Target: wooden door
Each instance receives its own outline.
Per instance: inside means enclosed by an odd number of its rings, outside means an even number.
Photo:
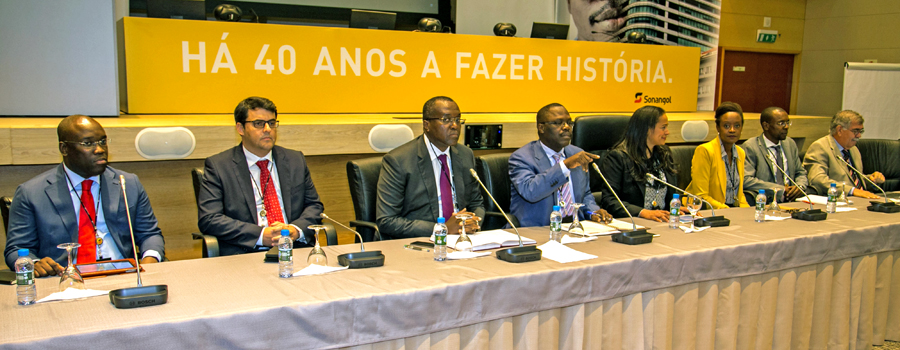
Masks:
[[[720,102],[731,101],[740,104],[744,112],[760,112],[767,107],[774,106],[789,110],[791,99],[791,89],[793,74],[794,54],[784,54],[732,51],[725,51],[722,69],[721,97]]]

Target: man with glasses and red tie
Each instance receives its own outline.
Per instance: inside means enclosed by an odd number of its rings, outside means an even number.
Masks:
[[[768,107],[760,113],[760,123],[764,134],[746,140],[741,146],[746,154],[744,181],[744,190],[757,193],[759,189],[765,189],[778,190],[778,202],[790,202],[803,195],[801,190],[805,190],[808,185],[807,171],[802,165],[797,145],[793,139],[787,136],[792,123],[787,112],[778,107]],[[783,169],[800,187],[793,185],[784,175],[779,168]]]
[[[565,107],[556,103],[542,107],[538,112],[536,117],[539,140],[530,142],[512,154],[509,161],[509,172],[511,183],[510,211],[518,220],[522,227],[539,226],[546,226],[550,224],[549,218],[554,205],[560,205],[564,222],[571,222],[574,215],[579,215],[580,220],[589,220],[608,223],[613,217],[597,205],[589,185],[589,167],[593,161],[599,157],[570,144],[574,122]],[[578,213],[574,207],[575,203],[584,204]]]
[[[475,161],[473,151],[464,145],[458,144],[460,133],[465,122],[456,103],[448,97],[438,96],[428,100],[423,107],[423,134],[409,142],[396,148],[384,156],[377,187],[376,220],[380,233],[387,238],[429,237],[439,216],[445,218],[449,234],[460,233],[460,221],[455,218],[457,214],[474,215],[466,221],[466,232],[475,232],[479,227],[478,223],[484,216],[483,200],[478,184],[468,169],[474,169]]]
[[[823,137],[811,144],[807,152],[803,163],[808,172],[810,184],[815,187],[819,194],[825,194],[831,183],[835,183],[840,187],[843,182],[845,188],[838,188],[849,195],[867,198],[880,198],[865,188],[867,182],[838,158],[841,158],[852,165],[861,172],[864,172],[860,151],[856,148],[856,143],[865,131],[863,127],[864,120],[862,116],[855,111],[845,110],[839,112],[833,116],[830,126],[830,134]],[[866,176],[875,183],[880,184],[885,181],[884,175],[877,171]]]
[[[68,262],[66,251],[57,247],[61,243],[80,243],[75,263],[132,258],[134,253],[119,175],[124,175],[136,243],[142,263],[154,263],[164,260],[164,241],[148,197],[137,176],[108,166],[108,138],[102,126],[92,118],[82,115],[73,115],[62,119],[57,129],[60,151],[64,162],[17,187],[11,206],[5,253],[6,264],[13,270],[18,248],[26,248],[35,263],[34,273],[36,278],[61,273]]]
[[[238,104],[234,111],[235,127],[242,140],[239,145],[208,158],[205,163],[203,180],[198,199],[199,228],[202,233],[218,237],[220,255],[230,255],[267,250],[277,244],[282,229],[288,229],[296,247],[311,246],[314,242],[314,232],[307,226],[321,223],[320,215],[324,208],[319,198],[302,152],[276,146],[278,123],[276,107],[272,101],[261,97],[249,97]]]

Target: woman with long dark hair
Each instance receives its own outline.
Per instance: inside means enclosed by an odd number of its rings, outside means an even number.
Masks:
[[[722,102],[715,111],[715,119],[718,136],[714,139],[697,147],[693,156],[691,169],[692,181],[686,190],[706,200],[716,209],[735,207],[749,207],[743,192],[743,181],[746,156],[744,150],[736,144],[741,135],[744,119],[742,109],[736,102]]]
[[[628,123],[624,137],[608,154],[601,166],[602,171],[624,204],[626,209],[622,208],[608,188],[604,187],[602,192],[601,207],[616,217],[627,217],[626,210],[633,216],[663,222],[669,219],[669,203],[675,193],[663,184],[648,178],[647,173],[651,174],[670,183],[677,183],[677,170],[669,149],[665,144],[666,139],[669,134],[668,125],[668,117],[662,108],[654,106],[644,106],[635,111]]]

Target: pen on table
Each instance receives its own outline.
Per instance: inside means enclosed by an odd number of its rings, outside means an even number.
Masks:
[[[412,250],[427,252],[431,252],[432,250],[430,249],[417,246],[409,245],[404,245],[404,248]]]

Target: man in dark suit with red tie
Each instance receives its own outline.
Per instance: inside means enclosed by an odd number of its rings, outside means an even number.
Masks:
[[[218,238],[221,255],[231,255],[266,250],[277,244],[282,229],[288,229],[296,247],[314,245],[314,233],[308,229],[309,225],[322,223],[319,215],[323,212],[323,207],[311,178],[304,156],[301,152],[276,146],[278,122],[276,106],[270,100],[259,97],[250,97],[240,102],[234,111],[235,127],[242,139],[241,144],[207,159],[198,202],[199,227],[201,232]]]

